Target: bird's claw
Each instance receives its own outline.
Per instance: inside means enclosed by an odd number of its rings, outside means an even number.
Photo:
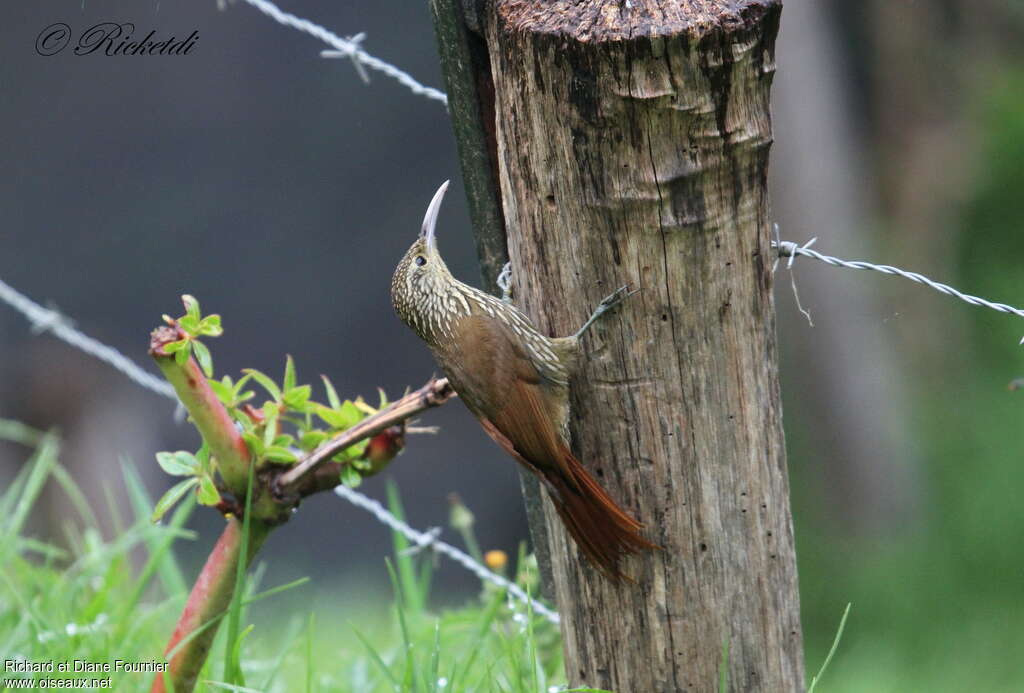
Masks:
[[[512,286],[511,288],[512,277],[511,262],[506,262],[498,276],[496,282],[499,288],[502,292],[502,300],[506,302],[511,301],[512,295]]]
[[[605,298],[599,303],[598,308],[603,312],[608,310],[640,291],[640,289],[636,289],[630,290],[629,285],[623,285],[614,292]]]
[[[629,297],[640,291],[640,289],[630,290],[629,285],[623,285],[600,302],[584,325],[575,333],[575,337],[579,338],[603,315]]]

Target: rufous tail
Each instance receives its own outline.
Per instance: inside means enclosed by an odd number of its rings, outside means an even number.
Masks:
[[[634,581],[620,570],[620,559],[624,556],[659,547],[640,535],[641,524],[619,507],[573,455],[567,449],[564,453],[565,468],[571,473],[567,476],[550,467],[541,472],[551,493],[551,499],[565,526],[581,550],[599,570],[614,581]]]

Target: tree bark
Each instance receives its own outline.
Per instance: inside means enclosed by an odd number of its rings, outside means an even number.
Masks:
[[[780,7],[778,0],[745,1],[707,0],[633,0],[629,3],[495,0],[483,18],[494,86],[498,173],[517,299],[541,330],[556,336],[572,333],[601,298],[625,283],[643,290],[586,336],[581,370],[572,385],[574,451],[619,502],[645,523],[647,536],[664,548],[627,563],[636,584],[613,585],[580,559],[549,504],[545,504],[569,680],[625,693],[718,690],[720,665],[727,671],[729,690],[790,691],[803,690],[802,644],[777,371],[766,170],[771,139],[769,99]]]
[[[493,84],[486,45],[481,33],[478,0],[429,0],[447,92],[449,110],[457,146],[480,265],[483,290],[497,293],[496,279],[509,257],[498,183]],[[550,601],[554,601],[554,593],[548,531],[543,515],[540,483],[534,474],[517,465],[533,545],[541,580],[541,595]]]

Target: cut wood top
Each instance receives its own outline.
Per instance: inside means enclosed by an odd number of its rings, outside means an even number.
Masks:
[[[727,32],[742,31],[758,24],[766,12],[781,6],[781,0],[586,0],[575,2],[567,0],[497,0],[496,9],[503,28],[509,30],[562,36],[584,42],[622,41],[634,38],[687,35],[697,40],[716,30]]]

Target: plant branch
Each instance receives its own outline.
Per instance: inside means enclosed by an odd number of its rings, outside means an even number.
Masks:
[[[167,674],[176,693],[192,691],[200,671],[205,663],[218,629],[220,619],[231,603],[243,541],[242,521],[229,516],[226,526],[206,562],[194,586],[165,652],[165,656],[172,654]],[[270,532],[269,526],[252,518],[246,561],[247,567]],[[164,675],[157,675],[150,693],[162,693],[166,692]]]
[[[455,394],[447,380],[432,378],[425,385],[324,443],[294,466],[279,473],[280,466],[266,465],[254,475],[252,456],[233,419],[211,387],[198,362],[189,355],[188,361],[177,362],[185,353],[166,348],[188,336],[175,321],[168,319],[168,325],[156,328],[151,335],[150,353],[186,409],[216,462],[225,486],[234,499],[222,497],[216,507],[227,516],[227,524],[195,583],[165,652],[170,669],[153,681],[152,693],[163,693],[167,690],[190,693],[207,659],[222,618],[232,602],[237,583],[274,526],[285,520],[302,497],[338,485],[344,463],[330,460],[341,451],[370,438],[365,459],[370,462],[369,473],[378,472],[402,447],[406,420],[420,412],[447,402]],[[240,520],[241,502],[252,488],[244,507],[245,526]],[[252,479],[258,479],[257,485],[251,487]],[[238,625],[232,620],[232,633]]]
[[[431,378],[425,385],[325,442],[277,478],[274,491],[278,497],[286,497],[299,491],[301,486],[304,495],[323,489],[315,479],[311,482],[307,480],[332,457],[347,448],[377,434],[394,425],[399,424],[427,409],[442,405],[456,395],[446,379]],[[337,476],[333,476],[336,483],[330,484],[330,489],[337,485]]]
[[[151,336],[150,354],[174,389],[218,463],[218,468],[229,490],[238,498],[244,498],[247,483],[250,454],[248,448],[227,411],[209,385],[197,362],[192,357],[183,365],[178,364],[173,353],[169,354],[164,349],[168,344],[180,340],[185,334],[177,327],[162,326],[155,329]]]

